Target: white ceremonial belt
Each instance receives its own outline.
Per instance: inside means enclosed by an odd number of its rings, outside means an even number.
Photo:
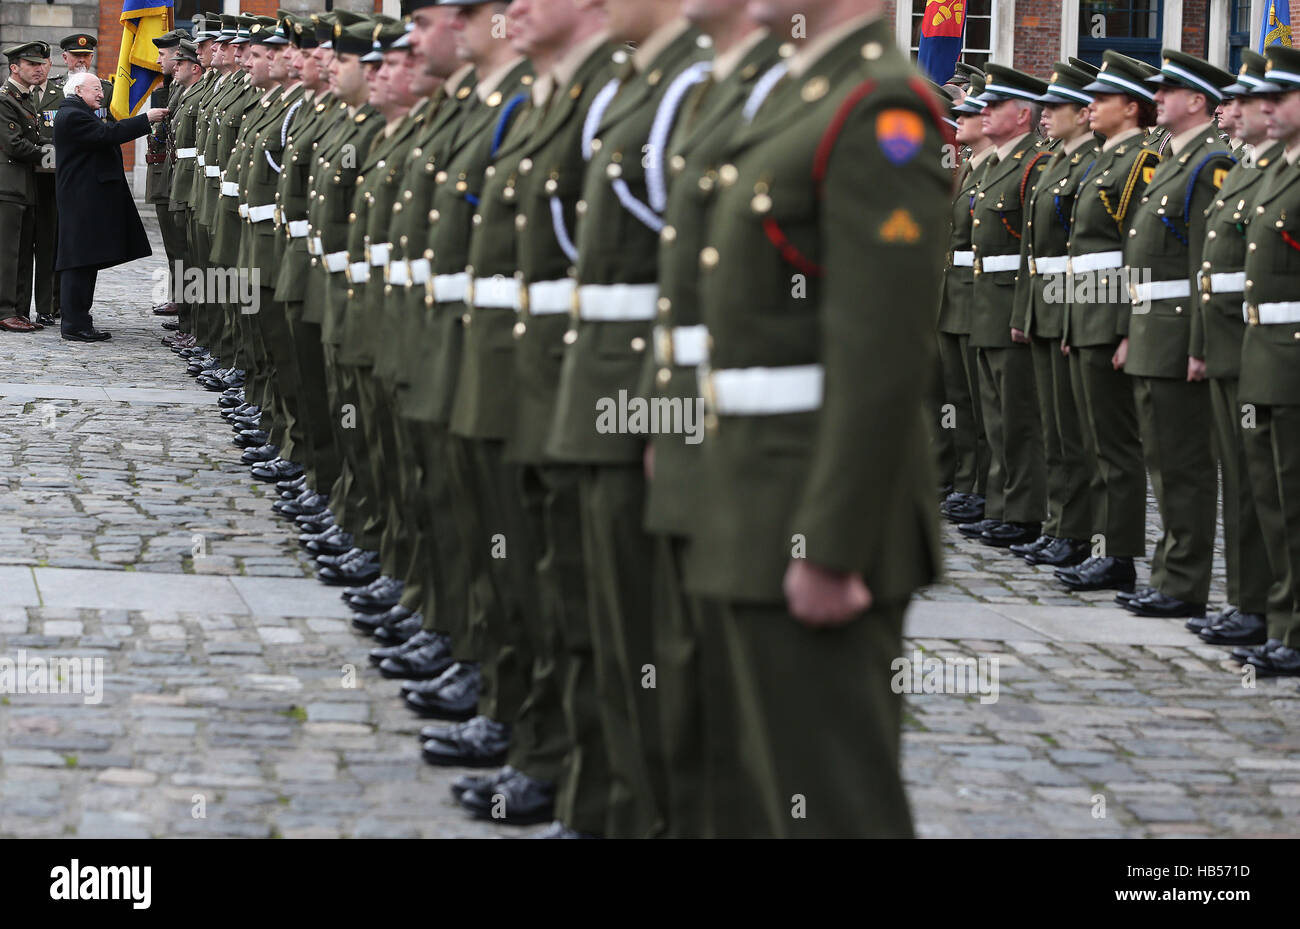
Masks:
[[[408,262],[404,260],[400,261],[391,262],[386,266],[385,273],[385,280],[388,284],[400,286],[404,286],[410,282],[410,268]]]
[[[654,332],[655,357],[658,364],[663,365],[696,366],[706,363],[708,356],[708,329],[703,325],[670,327],[656,326]]]
[[[259,223],[271,219],[275,216],[276,204],[269,204],[267,205],[255,206],[249,205],[247,208],[247,218],[254,223]]]
[[[961,250],[952,252],[952,267],[973,267],[974,261],[974,255],[973,251],[967,250]]]
[[[247,203],[240,203],[238,206],[238,214],[243,219],[248,219],[249,208]]]
[[[239,185],[235,182],[223,181],[221,184],[221,195],[227,197],[239,197]]]
[[[1037,273],[1041,275],[1065,273],[1068,270],[1069,256],[1052,256],[1050,257],[1036,257],[1034,260],[1034,266]]]
[[[469,275],[465,272],[437,275],[432,278],[434,297],[436,302],[450,302],[463,301],[466,297],[470,281]]]
[[[411,259],[407,261],[410,277],[410,282],[414,285],[422,285],[428,283],[432,272],[430,260],[426,258]]]
[[[658,286],[654,284],[636,285],[616,284],[612,285],[582,285],[577,288],[578,314],[581,319],[591,321],[652,321],[657,315]]]
[[[1243,304],[1243,319],[1251,325],[1280,325],[1300,323],[1300,301],[1289,301],[1254,304]]]
[[[347,269],[347,275],[349,282],[355,284],[368,283],[370,275],[370,266],[366,261],[350,263]]]
[[[1198,283],[1202,292],[1207,294],[1214,293],[1224,294],[1239,293],[1243,291],[1245,286],[1245,272],[1221,272],[1205,275],[1203,271],[1197,271],[1197,277]]]
[[[824,371],[822,365],[812,364],[773,368],[763,367],[715,370],[708,377],[714,405],[718,414],[735,416],[784,414],[815,411],[821,407],[823,395]]]
[[[1155,300],[1182,298],[1190,296],[1190,282],[1185,279],[1177,280],[1135,283],[1130,286],[1132,298],[1135,303],[1143,303]]]
[[[976,260],[974,264],[975,268],[982,273],[992,273],[1010,271],[1018,269],[1020,264],[1020,253],[985,256]]]
[[[571,313],[577,284],[571,277],[557,280],[537,282],[530,284],[528,290],[528,312],[533,315],[542,315]]]
[[[205,167],[206,163],[205,156],[202,154],[197,152],[195,148],[197,164],[201,167]]]
[[[319,256],[323,255],[323,244],[319,236],[311,236],[308,242],[308,251],[310,255]]]
[[[309,222],[306,220],[291,221],[287,224],[288,234],[290,238],[296,238],[307,237],[309,230]]]
[[[1123,266],[1123,256],[1120,250],[1091,253],[1069,257],[1067,261],[1067,271],[1074,274],[1080,274],[1100,270],[1116,269]]]
[[[348,251],[338,251],[340,252],[330,253],[323,256],[323,262],[326,269],[332,273],[336,273],[343,272],[348,266]]]
[[[219,177],[220,173],[220,168],[216,165],[204,165],[204,173],[205,177],[213,178],[214,177]]]
[[[387,265],[390,259],[391,243],[381,243],[379,244],[372,244],[369,248],[369,263],[373,266],[383,267]]]
[[[520,309],[520,284],[517,279],[500,276],[487,278],[475,278],[473,286],[473,306],[483,308]]]
[[[198,156],[197,148],[184,148],[176,150],[176,155],[178,159],[192,159]]]

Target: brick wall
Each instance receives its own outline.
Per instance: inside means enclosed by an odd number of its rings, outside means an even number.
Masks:
[[[1181,50],[1196,57],[1206,57],[1206,35],[1208,7],[1206,0],[1188,0],[1184,4],[1182,29]]]
[[[1043,75],[1050,73],[1054,63],[1060,59],[1061,27],[1061,6],[1058,0],[1017,0],[1013,67],[1030,74]]]

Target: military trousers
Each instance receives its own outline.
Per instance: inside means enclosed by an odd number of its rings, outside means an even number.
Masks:
[[[185,231],[177,219],[177,214],[171,210],[167,202],[155,203],[155,211],[158,221],[166,255],[170,286],[169,291],[169,301],[179,303],[176,292],[181,284],[181,275],[174,273],[178,262],[183,264],[186,259],[187,244]]]
[[[980,495],[984,495],[989,465],[989,450],[985,435],[980,398],[976,350],[970,347],[969,335],[940,332],[938,336],[940,360],[943,378],[943,405],[938,412],[938,430],[951,441],[953,467],[946,483],[951,483],[955,491]]]
[[[306,469],[308,485],[319,491],[328,492],[341,474],[341,461],[332,426],[334,414],[329,399],[319,325],[304,320],[301,301],[284,304],[288,335],[296,361],[299,384],[298,403],[289,422],[295,449],[302,449],[301,462]]]
[[[391,443],[387,456],[390,463],[390,472],[382,476],[389,493],[388,503],[391,519],[400,520],[402,536],[400,540],[401,548],[392,576],[404,581],[400,605],[426,618],[436,609],[426,586],[429,582],[427,567],[429,560],[427,550],[435,530],[431,517],[432,511],[424,498],[425,470],[436,465],[424,458],[424,450],[414,428],[417,424],[397,416],[391,392],[387,384],[378,381],[375,386],[381,397],[386,414],[385,431],[386,441]]]
[[[460,542],[453,499],[454,480],[450,479],[452,450],[450,437],[444,428],[436,424],[403,418],[402,423],[420,463],[418,501],[423,514],[418,521],[425,541],[423,597],[418,606],[425,630],[441,632],[451,637],[456,655],[475,656],[468,629],[469,601],[471,584],[468,551]]]
[[[944,418],[948,409],[945,395],[941,355],[936,351],[926,389],[926,407],[934,412],[934,418],[931,434],[931,443],[935,464],[935,469],[939,479],[939,490],[954,487],[955,474],[957,467],[957,454],[956,445],[951,430],[945,427]]]
[[[913,826],[899,768],[903,697],[890,686],[895,674],[891,666],[901,653],[904,603],[874,605],[869,612],[836,629],[809,628],[791,617],[784,603],[744,603],[703,599],[701,648],[723,652],[704,660],[720,699],[709,689],[704,699],[710,770],[725,773],[730,784],[709,773],[711,814],[718,837],[829,838],[905,838],[913,836]]]
[[[1300,406],[1255,405],[1253,427],[1242,430],[1251,487],[1273,579],[1267,616],[1269,637],[1280,640],[1292,649],[1300,647],[1300,493]]]
[[[36,172],[37,203],[34,218],[34,268],[34,295],[37,314],[54,316],[59,313],[60,275],[54,271],[57,257],[58,219],[54,173]]]
[[[1089,460],[1093,553],[1101,557],[1142,557],[1145,553],[1146,475],[1132,377],[1114,368],[1112,360],[1117,344],[1104,346],[1072,346],[1069,358],[1070,372],[1085,450]]]
[[[0,319],[18,316],[29,318],[33,294],[33,277],[35,218],[35,206],[0,200],[0,227],[6,231],[0,238]]]
[[[1047,519],[1043,527],[1044,535],[1074,540],[1087,540],[1091,534],[1092,524],[1089,470],[1078,410],[1071,381],[1068,359],[1060,352],[1060,338],[1045,338],[1034,336],[1030,342],[1043,441],[1046,479]]]
[[[981,404],[991,457],[985,512],[987,517],[1015,523],[1040,523],[1046,515],[1046,481],[1042,434],[1035,391],[1033,365],[1029,345],[1013,345],[1003,348],[982,348],[978,349]]]
[[[330,505],[337,522],[353,535],[355,546],[370,550],[378,550],[381,514],[376,511],[374,499],[367,497],[369,466],[360,418],[363,414],[356,368],[338,361],[338,347],[325,342],[322,346],[325,367],[327,394],[331,416],[328,420],[340,458],[340,474],[329,489]]]
[[[1165,595],[1191,603],[1204,604],[1208,600],[1213,553],[1217,491],[1217,476],[1211,448],[1212,418],[1207,381],[1191,383],[1175,378],[1133,377],[1145,461],[1163,526],[1152,560],[1151,586]]]
[[[1215,447],[1222,478],[1222,506],[1224,533],[1224,551],[1228,602],[1244,612],[1265,615],[1269,609],[1269,593],[1273,578],[1249,476],[1242,426],[1244,413],[1238,404],[1237,378],[1212,378],[1209,383],[1215,433]]]
[[[366,496],[378,521],[379,543],[382,571],[386,576],[401,577],[403,569],[409,564],[411,531],[408,525],[408,511],[401,501],[402,480],[398,475],[413,463],[398,459],[397,439],[393,431],[394,418],[382,386],[374,377],[372,365],[348,365],[355,374],[358,400],[358,423],[364,438],[363,452],[360,457],[364,469],[361,475],[365,483]]]

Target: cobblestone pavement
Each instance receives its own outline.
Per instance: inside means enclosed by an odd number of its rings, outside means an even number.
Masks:
[[[158,342],[157,320],[148,314],[156,259],[101,274],[96,322],[115,336],[100,346],[61,342],[55,332],[0,336],[0,656],[103,658],[105,672],[103,700],[15,693],[0,698],[0,836],[484,836],[528,834],[467,819],[446,789],[453,774],[418,761],[415,720],[364,659],[368,642],[350,631],[335,591],[315,583],[287,525],[272,515],[266,487],[250,478],[213,403]],[[1294,682],[1259,680],[1250,688],[1222,650],[1203,646],[1175,621],[1137,619],[1110,605],[1109,594],[1064,595],[1047,572],[963,539],[947,528],[947,581],[924,592],[909,620],[907,656],[997,658],[998,700],[982,704],[978,695],[918,694],[907,697],[904,767],[918,830],[922,836],[1031,836],[1300,835],[1300,698]]]

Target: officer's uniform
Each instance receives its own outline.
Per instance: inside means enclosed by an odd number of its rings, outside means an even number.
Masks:
[[[153,92],[150,106],[168,108],[174,116],[153,125],[147,141],[144,200],[154,205],[167,258],[168,274],[172,276],[168,302],[177,304],[176,289],[181,282],[175,270],[179,261],[183,265],[186,249],[185,234],[170,208],[173,138],[173,120],[183,88],[169,77],[164,77],[163,85]],[[176,49],[188,34],[183,30],[174,30],[152,41],[160,51]]]
[[[58,235],[57,224],[58,214],[55,193],[55,171],[53,137],[54,117],[64,97],[64,77],[50,77],[43,87],[32,87],[32,104],[38,115],[45,155],[36,166],[37,205],[35,212],[34,249],[35,257],[34,290],[37,318],[43,323],[59,315],[59,274],[54,271]]]
[[[178,229],[184,242],[183,251],[187,267],[197,268],[201,266],[191,238],[192,210],[189,198],[197,163],[196,138],[200,113],[200,102],[216,78],[216,71],[208,68],[194,84],[182,91],[170,116],[172,145],[169,155],[172,162],[168,208],[172,220]],[[193,333],[193,307],[189,300],[193,293],[186,295],[183,283],[173,280],[174,298],[179,306],[178,320],[182,332]],[[196,35],[202,41],[208,40],[204,24],[196,24]],[[191,46],[182,52],[189,60],[198,60],[196,50]]]
[[[35,215],[38,204],[36,170],[44,157],[40,121],[29,93],[9,79],[0,86],[0,227],[6,231],[0,243],[0,328],[31,332],[29,317],[32,297],[35,224]],[[23,59],[37,63],[48,59],[48,47],[40,42],[6,48],[3,53],[8,63]]]
[[[1157,166],[1141,200],[1130,211],[1128,235],[1123,248],[1133,302],[1125,370],[1134,380],[1143,451],[1164,529],[1152,561],[1151,594],[1131,600],[1125,608],[1142,615],[1201,615],[1208,598],[1215,526],[1216,476],[1210,436],[1212,431],[1208,383],[1187,381],[1188,359],[1193,344],[1194,290],[1205,233],[1205,209],[1213,202],[1233,161],[1207,116],[1205,122],[1172,138],[1166,159]],[[1163,67],[1148,83],[1192,88],[1214,103],[1222,99],[1220,88],[1233,82],[1230,74],[1175,50],[1165,50]]]
[[[701,387],[712,418],[700,477],[705,483],[686,558],[688,591],[701,596],[704,623],[716,625],[731,673],[716,684],[726,691],[721,720],[706,708],[706,738],[745,770],[758,800],[736,815],[747,834],[773,836],[907,836],[913,829],[898,769],[902,699],[890,689],[890,664],[900,651],[903,612],[914,589],[932,580],[939,568],[927,423],[914,373],[927,370],[934,356],[933,316],[910,308],[936,305],[953,179],[941,162],[940,112],[929,91],[896,47],[891,23],[860,17],[828,31],[791,57],[787,75],[725,152],[701,259],[700,306],[712,343]],[[836,628],[814,629],[791,617],[781,583],[794,558],[826,570],[860,573],[875,599],[869,611]]]

